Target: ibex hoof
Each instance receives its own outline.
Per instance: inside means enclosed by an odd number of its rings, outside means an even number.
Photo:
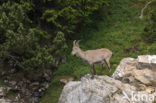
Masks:
[[[92,76],[91,79],[94,79],[94,76]]]
[[[107,75],[110,76],[111,76],[109,72]]]

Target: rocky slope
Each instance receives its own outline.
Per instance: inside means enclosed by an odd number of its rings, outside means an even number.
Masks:
[[[113,77],[103,76],[97,76],[96,75],[94,79],[89,78],[92,76],[88,75],[87,75],[81,78],[81,81],[72,81],[66,84],[63,90],[59,100],[59,103],[153,103],[156,95],[155,89],[156,85],[156,55],[141,55],[143,56],[138,56],[138,58],[137,59],[131,58],[124,58],[120,63],[116,70],[112,76]]]
[[[17,80],[12,80],[11,77],[7,76],[5,80],[3,81],[8,85],[2,86],[0,86],[0,103],[37,103],[39,102],[39,98],[42,96],[49,86],[49,84],[51,80],[52,75],[52,71],[50,69],[46,69],[43,74],[42,77],[42,79],[34,81],[31,81],[25,78],[20,79],[22,80],[15,81]],[[15,72],[11,72],[9,71],[5,73],[1,73],[0,75],[4,75],[9,73],[11,75],[17,73]],[[10,70],[13,71],[15,70]]]

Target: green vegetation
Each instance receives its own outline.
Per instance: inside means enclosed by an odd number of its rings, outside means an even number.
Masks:
[[[0,8],[0,13],[1,11],[2,15],[0,15],[0,24],[1,38],[0,53],[0,57],[6,59],[4,60],[9,59],[10,62],[12,61],[12,64],[11,63],[9,64],[15,66],[28,71],[29,70],[36,70],[36,68],[42,69],[45,68],[45,63],[43,62],[47,61],[47,63],[52,64],[53,60],[53,57],[50,55],[52,51],[52,45],[50,46],[48,46],[48,42],[46,45],[44,45],[39,42],[42,40],[40,39],[49,41],[47,40],[51,37],[50,36],[48,33],[32,28],[26,27],[26,25],[24,22],[30,23],[29,22],[25,20],[28,20],[28,18],[26,18],[23,12],[24,12],[21,6],[14,3],[6,2],[8,3],[4,3]],[[49,43],[49,45],[51,44],[53,43]]]
[[[151,43],[155,42],[156,40],[156,10],[155,5],[156,7],[156,1],[154,1],[151,6],[150,9],[151,9],[150,13],[149,18],[150,19],[147,26],[145,27],[143,35],[142,35],[144,40],[148,43],[148,42]]]
[[[146,2],[137,0],[136,1],[124,0],[118,0],[120,1],[111,4],[112,7],[110,9],[107,13],[107,18],[103,16],[103,19],[99,21],[95,21],[98,28],[97,30],[93,29],[89,29],[85,28],[81,30],[81,34],[83,34],[83,36],[79,38],[81,39],[80,46],[83,50],[102,48],[108,48],[113,51],[114,56],[111,58],[112,74],[119,63],[121,61],[120,60],[126,57],[137,57],[138,55],[147,54],[152,54],[156,53],[153,49],[156,48],[156,46],[153,42],[153,44],[146,43],[142,38],[142,34],[143,36],[144,29],[148,22],[148,18],[146,15],[142,21],[139,17],[141,9],[142,9]],[[51,81],[51,86],[47,91],[46,95],[42,97],[41,102],[39,103],[57,103],[57,101],[62,91],[62,84],[60,84],[59,80],[65,76],[72,76],[76,78],[76,80],[79,80],[79,77],[84,75],[90,73],[90,69],[88,65],[83,62],[79,57],[75,57],[70,55],[72,48],[72,41],[69,46],[68,55],[67,59],[68,59],[67,63],[60,65],[58,70],[54,73],[55,78],[55,82]],[[96,65],[96,70],[99,71],[101,67],[101,65]],[[102,74],[107,74],[107,70]],[[56,94],[54,95],[50,95],[51,93]],[[57,88],[57,90],[55,89],[53,88]]]
[[[19,72],[13,75],[12,79],[18,80],[16,78],[20,79],[26,75],[28,79],[33,80],[37,78],[42,75],[44,69],[51,68],[54,72],[55,64],[56,60],[62,58],[67,57],[67,63],[60,65],[58,69],[53,73],[53,78],[51,84],[46,93],[41,99],[41,103],[57,103],[58,99],[64,85],[59,80],[67,76],[73,76],[77,80],[79,80],[81,76],[90,73],[90,69],[88,65],[83,62],[79,57],[75,57],[70,55],[72,48],[72,43],[74,39],[81,39],[80,46],[83,50],[102,48],[107,48],[111,50],[114,55],[111,59],[112,74],[122,58],[127,57],[137,57],[137,55],[148,54],[154,54],[156,49],[156,29],[156,10],[154,10],[155,2],[151,3],[149,8],[145,10],[144,18],[139,20],[140,11],[145,6],[146,0],[77,0],[5,0],[0,2],[0,13],[1,11],[0,20],[0,71],[7,70],[12,68],[16,68]],[[95,69],[99,72],[101,65],[96,65]],[[107,74],[107,69],[106,69],[103,74]],[[0,80],[0,85],[4,85],[3,84]]]
[[[10,69],[15,67],[20,72],[24,72],[27,76],[25,77],[33,81],[36,78],[41,76],[44,69],[55,69],[55,62],[59,59],[65,57],[65,52],[67,48],[67,41],[71,40],[79,29],[92,24],[94,17],[92,13],[100,11],[99,10],[110,3],[106,0],[97,0],[99,1],[91,0],[61,0],[7,0],[3,1],[0,1],[0,13],[1,11],[0,20],[0,61],[5,65],[10,65]],[[7,69],[4,67],[0,69]],[[37,75],[32,75],[35,73]]]

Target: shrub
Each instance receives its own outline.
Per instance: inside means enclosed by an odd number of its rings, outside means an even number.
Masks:
[[[47,33],[46,31],[42,30],[39,28],[33,28],[28,25],[32,24],[27,21],[31,21],[26,15],[21,5],[20,5],[16,3],[7,2],[0,6],[0,11],[2,15],[0,15],[0,57],[7,65],[9,64],[14,67],[20,69],[24,71],[31,72],[41,71],[50,66],[50,67],[54,65],[54,59],[59,56],[60,57],[64,56],[64,52],[61,51],[64,51],[67,47],[65,40],[64,35],[65,34],[60,31],[56,32],[56,34],[55,35]]]
[[[70,34],[76,34],[80,29],[81,28],[88,26],[93,23],[93,18],[96,18],[100,16],[100,14],[98,11],[100,11],[104,6],[108,6],[110,2],[109,0],[33,0],[30,2],[27,0],[16,0],[21,3],[23,7],[27,10],[27,15],[28,13],[29,18],[46,29],[52,31],[50,30],[57,31],[62,31],[65,35],[66,39],[70,40],[74,36]],[[103,12],[101,13],[102,15],[103,13]]]

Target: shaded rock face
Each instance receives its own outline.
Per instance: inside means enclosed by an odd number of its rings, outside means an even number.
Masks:
[[[0,99],[0,103],[14,103],[12,102],[14,101],[12,101],[8,99]],[[16,103],[18,102],[14,102],[15,103]]]
[[[49,86],[49,84],[51,80],[52,74],[52,70],[49,69],[48,71],[48,69],[44,71],[43,75],[41,80],[31,81],[25,78],[22,79],[17,81],[13,80],[9,77],[8,77],[3,81],[8,85],[4,87],[0,87],[0,103],[39,103],[39,98],[41,98],[41,97],[45,92]],[[10,98],[10,92],[14,93],[13,94],[13,98],[12,95]]]
[[[12,100],[11,100],[7,98],[5,98],[6,94],[10,89],[11,88],[5,87],[0,87],[0,103],[19,103],[17,101],[17,97],[16,97]]]
[[[155,86],[156,88],[156,74],[155,69],[156,57],[155,55],[151,56],[147,55],[141,55],[143,56],[139,56],[137,59],[131,58],[124,58],[120,63],[116,70],[113,74],[112,77],[104,76],[97,76],[96,75],[94,79],[89,78],[92,76],[88,75],[87,75],[81,78],[81,81],[72,81],[66,84],[63,90],[59,100],[59,103],[153,103],[154,100],[156,95]]]

